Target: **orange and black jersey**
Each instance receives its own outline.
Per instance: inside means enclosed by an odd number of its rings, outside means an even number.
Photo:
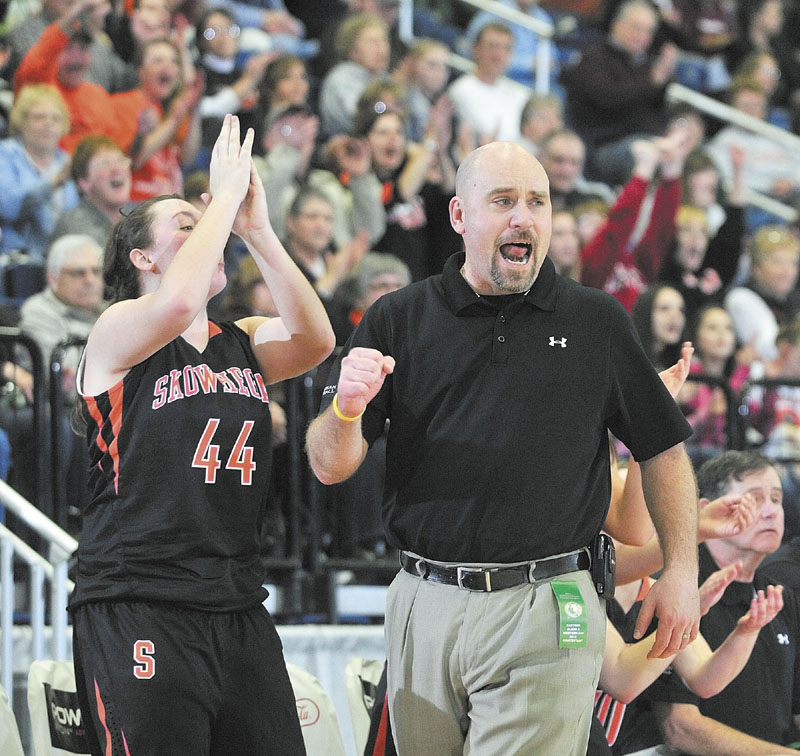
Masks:
[[[131,370],[121,381],[102,394],[84,397],[89,419],[87,434],[90,456],[90,502],[84,511],[75,590],[70,607],[97,600],[164,601],[207,611],[229,611],[257,605],[266,597],[261,566],[259,534],[271,464],[271,426],[267,391],[247,334],[233,323],[209,324],[210,339],[201,353],[180,336]]]

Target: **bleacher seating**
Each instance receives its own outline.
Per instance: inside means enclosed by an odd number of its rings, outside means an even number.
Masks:
[[[0,276],[0,301],[15,306],[19,306],[30,296],[44,289],[46,281],[46,271],[43,263],[24,260],[10,262],[2,268],[2,272]]]

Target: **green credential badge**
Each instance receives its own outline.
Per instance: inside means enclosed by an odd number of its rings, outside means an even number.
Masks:
[[[559,611],[559,648],[584,648],[587,643],[587,620],[585,603],[576,582],[569,580],[551,581],[551,586],[558,603]]]

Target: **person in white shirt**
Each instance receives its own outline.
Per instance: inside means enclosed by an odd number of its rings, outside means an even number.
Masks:
[[[725,184],[729,186],[734,171],[730,155],[731,146],[738,147],[744,152],[743,179],[745,187],[774,198],[785,204],[792,204],[800,199],[800,153],[771,138],[753,133],[739,126],[730,125],[721,129],[709,140],[706,150],[718,166]],[[731,91],[730,103],[733,107],[760,120],[766,121],[768,112],[768,97],[757,82],[749,79],[736,81]],[[752,228],[763,223],[756,224],[752,217],[748,217],[748,225]]]
[[[482,28],[476,39],[473,54],[476,66],[473,72],[459,77],[451,84],[447,91],[455,109],[457,117],[472,128],[475,138],[479,144],[495,141],[518,141],[520,134],[520,116],[528,95],[528,89],[505,78],[510,63],[513,50],[513,36],[508,27],[498,23],[490,23]]]

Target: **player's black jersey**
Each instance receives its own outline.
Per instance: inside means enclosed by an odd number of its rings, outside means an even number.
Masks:
[[[164,601],[202,610],[229,611],[259,604],[266,596],[260,559],[259,534],[271,464],[271,426],[267,391],[247,334],[233,323],[210,324],[210,340],[202,354],[180,336],[134,368],[116,385],[98,396],[84,398],[90,419],[87,433],[90,455],[90,502],[84,512],[78,556],[76,587],[70,606],[98,600]]]

